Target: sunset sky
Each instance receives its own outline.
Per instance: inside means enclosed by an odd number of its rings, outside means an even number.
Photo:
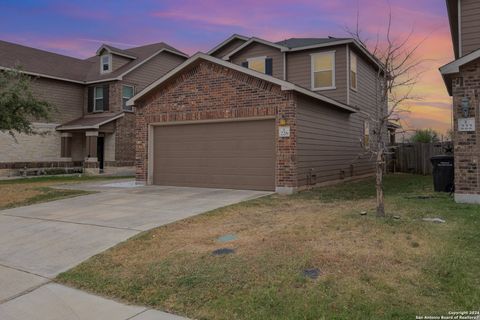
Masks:
[[[404,115],[404,126],[411,128],[433,128],[443,133],[451,126],[451,103],[437,68],[452,60],[453,54],[444,0],[297,0],[293,1],[277,0],[241,0],[237,1],[195,0],[63,1],[40,1],[0,0],[1,15],[0,24],[0,39],[81,58],[91,57],[103,42],[122,48],[163,41],[189,54],[199,51],[207,51],[234,33],[263,38],[272,41],[277,41],[292,37],[324,37],[328,36],[345,37],[345,26],[355,26],[357,7],[360,13],[360,24],[367,37],[373,38],[384,30],[387,21],[390,2],[393,18],[393,34],[400,38],[415,29],[414,41],[425,39],[417,55],[426,60],[421,69],[425,72],[415,90],[415,94],[421,97],[422,101],[412,103],[409,113]]]

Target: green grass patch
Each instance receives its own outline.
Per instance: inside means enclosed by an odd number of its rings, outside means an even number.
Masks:
[[[103,253],[58,276],[57,281],[99,294],[137,304],[141,304],[198,319],[313,319],[415,319],[415,315],[445,315],[450,311],[478,309],[480,300],[480,206],[456,204],[449,195],[433,193],[431,177],[396,175],[386,177],[385,189],[388,218],[375,218],[374,180],[370,179],[307,191],[290,196],[274,195],[227,207],[146,232]],[[307,279],[302,273],[305,268],[320,268],[319,279]],[[211,251],[223,247],[235,249],[235,254],[217,257]],[[224,234],[236,234],[237,240],[221,244],[215,240]],[[440,217],[446,220],[445,224],[422,222],[423,217]],[[360,216],[359,211],[368,211],[367,216]],[[400,220],[392,219],[392,215],[400,215]]]

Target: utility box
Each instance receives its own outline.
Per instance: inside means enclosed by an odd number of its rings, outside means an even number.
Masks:
[[[451,155],[439,155],[433,157],[430,159],[433,166],[433,172],[434,190],[437,192],[454,192],[454,157]]]

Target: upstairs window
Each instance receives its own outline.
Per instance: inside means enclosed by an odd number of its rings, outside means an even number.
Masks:
[[[92,86],[88,87],[88,100],[87,111],[88,113],[97,112],[103,112],[109,110],[109,85],[102,85]]]
[[[350,52],[350,88],[356,91],[358,89],[357,84],[358,79],[357,76],[357,55],[356,55],[352,52]]]
[[[100,71],[103,75],[103,73],[108,73],[112,71],[111,55],[107,54],[100,56]]]
[[[264,57],[256,57],[252,58],[247,59],[247,61],[242,64],[243,66],[248,68],[268,75],[272,75],[272,71],[273,62],[272,58]]]
[[[366,150],[370,149],[370,124],[368,121],[364,121],[364,137],[363,141],[364,147]]]
[[[131,106],[127,106],[126,102],[131,98],[134,96],[134,86],[124,85],[122,87],[122,100],[123,110],[126,111],[133,111],[133,107]]]
[[[93,111],[96,112],[100,112],[104,111],[104,91],[103,87],[95,87],[94,90],[94,102]]]
[[[320,53],[316,53],[311,55],[311,76],[312,90],[316,90],[335,89],[335,52],[324,52]]]

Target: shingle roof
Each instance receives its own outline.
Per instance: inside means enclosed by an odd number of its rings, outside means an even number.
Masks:
[[[55,128],[60,131],[65,130],[93,129],[98,129],[102,125],[106,124],[118,118],[123,116],[122,112],[118,113],[106,115],[102,115],[96,116],[98,115],[88,115],[71,121],[61,125]]]
[[[284,40],[276,42],[274,43],[290,48],[290,49],[295,48],[304,47],[314,45],[322,44],[344,40],[348,40],[350,38],[336,38],[330,37],[328,38],[291,38]]]
[[[97,55],[83,60],[42,50],[0,40],[0,67],[9,68],[21,67],[23,71],[31,73],[54,77],[62,79],[81,82],[98,81],[114,78],[126,72],[132,68],[140,64],[160,50],[165,49],[186,56],[184,53],[162,42],[126,49],[120,49],[107,45],[102,46],[110,49],[113,53],[117,52],[136,57],[118,69],[110,73],[104,74],[100,74],[100,57]]]

